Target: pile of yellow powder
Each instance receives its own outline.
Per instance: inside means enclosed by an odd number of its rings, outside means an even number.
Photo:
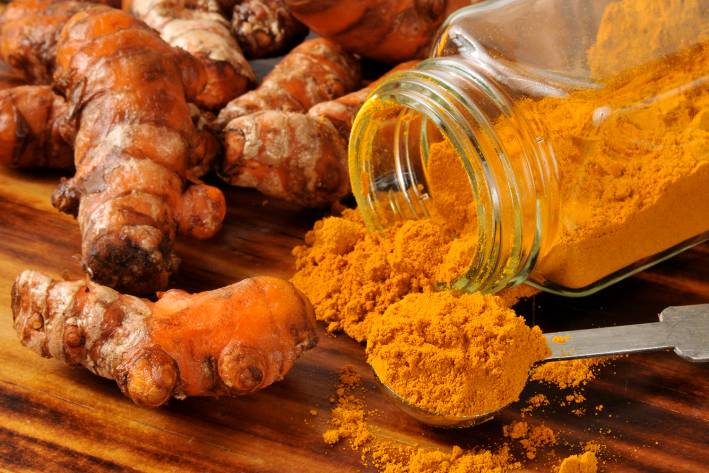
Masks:
[[[389,307],[381,317],[375,318],[368,334],[367,349],[368,361],[382,381],[408,402],[429,412],[465,416],[483,415],[495,411],[517,400],[526,383],[531,365],[551,353],[539,327],[531,328],[496,296],[476,294],[465,294],[457,296],[449,291],[427,294],[411,294]]]
[[[548,427],[544,425],[540,425],[530,426],[526,421],[517,421],[503,427],[503,436],[517,441],[524,450],[526,457],[531,460],[537,457],[537,451],[539,448],[556,444],[557,441],[555,433]]]
[[[539,381],[556,386],[561,389],[581,387],[595,378],[598,371],[601,367],[609,363],[614,358],[610,357],[604,357],[552,362],[538,365],[532,371],[530,375],[530,380]]]
[[[587,451],[580,455],[572,455],[563,460],[557,473],[597,473],[597,459],[595,453],[591,451]]]
[[[457,236],[431,220],[417,220],[400,223],[380,232],[369,232],[357,210],[345,210],[341,217],[329,217],[317,222],[305,238],[305,245],[296,247],[293,252],[296,258],[296,272],[291,280],[312,301],[317,319],[327,323],[329,332],[342,330],[357,341],[365,341],[373,319],[383,314],[387,307],[411,293],[432,292],[438,283],[449,282],[449,274],[461,272],[461,260],[454,256],[460,251]],[[535,294],[536,290],[528,286],[521,285],[498,294],[509,306],[519,298]]]

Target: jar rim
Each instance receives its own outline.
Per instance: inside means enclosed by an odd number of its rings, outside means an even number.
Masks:
[[[534,265],[540,245],[541,210],[538,202],[521,202],[526,198],[520,194],[519,187],[530,183],[520,183],[515,169],[507,161],[504,144],[500,143],[491,124],[493,114],[511,114],[511,100],[500,94],[493,83],[483,76],[470,77],[471,72],[451,58],[434,58],[422,62],[415,68],[394,74],[374,90],[356,117],[351,136],[349,152],[350,176],[355,197],[368,227],[378,230],[389,225],[380,218],[375,195],[377,176],[372,176],[372,140],[377,131],[377,114],[393,114],[396,109],[413,111],[424,117],[436,126],[441,135],[446,137],[455,149],[468,177],[478,211],[477,233],[478,245],[467,271],[449,284],[450,288],[471,291],[495,292],[505,287],[524,281]],[[462,76],[483,93],[496,99],[488,104],[493,104],[494,112],[486,112],[462,90],[456,90],[454,82]],[[531,212],[537,216],[533,230],[524,225],[524,214]],[[397,164],[400,178],[407,170],[406,162],[402,167],[401,157],[392,153],[391,159]],[[541,159],[537,150],[532,150],[531,162]],[[531,143],[527,147],[536,148],[540,143]],[[400,188],[404,188],[408,182],[400,182]],[[419,218],[425,215],[408,217]]]

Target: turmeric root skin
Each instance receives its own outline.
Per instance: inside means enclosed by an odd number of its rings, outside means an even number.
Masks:
[[[22,343],[44,357],[55,358],[71,365],[84,366],[93,373],[116,381],[122,392],[138,405],[153,407],[161,406],[172,397],[182,399],[188,396],[231,396],[251,393],[282,379],[302,352],[316,345],[315,323],[312,308],[306,298],[288,282],[271,277],[255,277],[217,290],[195,294],[174,290],[164,293],[156,303],[119,293],[107,287],[85,281],[56,281],[38,272],[26,271],[18,276],[12,290],[14,326]]]
[[[0,91],[0,164],[18,168],[72,169],[73,165],[73,139],[75,132],[75,127],[69,116],[68,107],[64,99],[53,92],[50,86],[20,86]]]
[[[5,63],[22,72],[29,84],[51,84],[55,65],[56,49],[57,43],[62,27],[74,14],[89,6],[89,3],[75,1],[53,2],[45,0],[24,0],[10,3],[0,17],[0,55]]]
[[[299,113],[275,111],[263,111],[234,119],[227,126],[224,132],[226,152],[219,176],[232,185],[255,188],[267,195],[297,203],[306,207],[323,207],[337,201],[349,192],[349,182],[347,166],[347,149],[346,142],[330,122]]]
[[[222,129],[235,118],[259,111],[270,110],[297,112],[305,112],[315,104],[341,96],[357,88],[361,79],[360,65],[356,59],[334,43],[322,38],[305,41],[286,55],[266,77],[258,88],[235,99],[222,109],[215,123],[218,128]]]
[[[374,0],[365,2],[360,0],[285,0],[286,4],[294,16],[315,32],[340,44],[347,50],[368,58],[384,62],[395,63],[425,56],[436,31],[451,12],[476,2],[471,0]]]
[[[239,2],[233,7],[232,23],[232,30],[247,57],[252,58],[262,58],[276,56],[286,51],[306,37],[309,29],[292,16],[286,7],[284,0],[244,0]]]
[[[2,32],[17,32],[16,36],[0,38],[3,45],[14,44],[19,49],[2,52],[20,61],[23,54],[29,54],[28,65],[38,64],[53,72],[54,88],[68,99],[66,106],[76,130],[73,141],[76,176],[62,183],[52,197],[54,206],[77,217],[82,235],[82,263],[87,273],[97,281],[134,294],[150,293],[165,288],[179,261],[173,250],[177,230],[198,238],[207,238],[217,232],[224,216],[224,199],[219,190],[197,183],[190,186],[206,169],[219,148],[217,141],[200,124],[201,120],[186,103],[192,85],[180,81],[200,76],[189,69],[191,56],[168,45],[143,23],[124,12],[103,6],[36,0],[19,0],[9,7],[2,18]],[[52,101],[52,114],[35,112],[34,137],[41,137],[42,122],[46,136],[55,136],[52,119],[62,104]],[[28,51],[16,41],[20,37],[50,46],[55,58],[43,51]],[[17,133],[8,131],[6,141],[17,140]],[[67,20],[67,15],[77,4],[82,8]]]
[[[217,110],[221,108],[232,99],[251,89],[256,80],[255,74],[246,60],[238,44],[231,34],[229,22],[223,17],[218,2],[211,0],[178,1],[174,0],[133,0],[125,3],[125,8],[158,32],[165,41],[172,46],[183,49],[202,65],[204,77],[201,85],[191,98],[202,108]]]
[[[387,74],[367,87],[332,100],[314,105],[306,114],[280,111],[266,111],[240,117],[229,122],[224,131],[225,156],[219,171],[222,178],[232,185],[256,188],[267,195],[295,202],[306,207],[324,207],[334,204],[350,192],[347,165],[347,147],[354,117],[370,93]],[[413,67],[418,62],[410,61],[394,68],[389,74]]]
[[[7,64],[0,61],[0,90],[4,90],[26,84],[26,80],[21,72],[11,67]]]

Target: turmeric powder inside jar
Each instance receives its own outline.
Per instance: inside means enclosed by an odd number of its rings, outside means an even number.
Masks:
[[[683,90],[682,86],[694,72],[709,70],[709,42],[699,47],[633,71],[606,84],[603,89],[578,92],[562,98],[549,97],[538,101],[525,101],[519,105],[523,113],[544,119],[552,146],[555,150],[560,172],[560,227],[557,234],[539,257],[535,272],[545,280],[571,288],[583,288],[625,267],[662,252],[693,237],[709,232],[709,200],[705,197],[709,184],[709,86]]]
[[[455,295],[450,291],[424,294],[410,294],[388,308],[382,316],[375,319],[368,334],[367,349],[368,360],[381,380],[410,404],[435,414],[462,416],[477,416],[493,412],[517,400],[526,382],[532,364],[549,355],[550,351],[540,329],[536,326],[531,328],[496,296],[476,294]]]
[[[653,0],[624,0],[608,4],[600,22],[595,43],[587,52],[588,66],[599,87],[574,91],[566,96],[522,99],[515,104],[517,114],[542,124],[544,135],[553,148],[559,171],[559,227],[555,235],[546,235],[531,279],[542,284],[577,290],[588,288],[626,268],[646,264],[685,242],[709,237],[709,200],[705,197],[709,184],[709,43],[709,13],[700,0],[669,2]],[[497,123],[497,131],[504,140],[509,131],[505,120]]]

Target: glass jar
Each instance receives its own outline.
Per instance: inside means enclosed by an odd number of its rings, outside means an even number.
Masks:
[[[431,57],[412,69],[394,74],[374,90],[356,117],[352,132],[349,153],[351,184],[360,210],[370,229],[381,229],[408,219],[430,218],[439,206],[473,206],[475,247],[448,286],[490,293],[523,282],[563,295],[587,295],[709,238],[709,10],[701,0],[674,1],[662,0],[499,0],[472,5],[453,14],[439,32]],[[432,146],[445,141],[456,151],[453,167],[460,168],[466,179],[451,179],[450,186],[467,188],[459,196],[471,195],[472,202],[452,202],[430,168]]]

